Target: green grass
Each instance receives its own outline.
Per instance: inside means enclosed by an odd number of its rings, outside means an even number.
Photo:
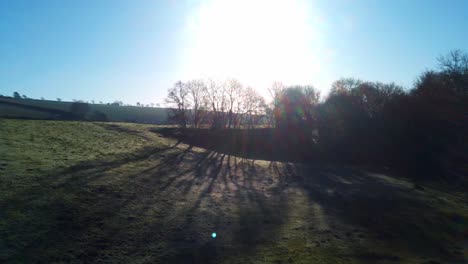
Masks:
[[[342,166],[297,164],[245,159],[190,146],[162,136],[158,126],[120,123],[74,122],[0,119],[0,262],[5,263],[422,263],[432,261],[443,263],[462,263],[467,260],[468,212],[466,194],[453,192],[436,184],[424,186],[424,190],[415,190],[409,181],[389,176],[389,172]],[[211,232],[217,232],[218,238],[211,239]]]
[[[0,97],[0,117],[12,118],[35,119],[62,119],[59,117],[65,113],[69,113],[72,102],[63,102],[43,100],[25,99],[17,99],[6,97]],[[108,121],[121,122],[147,123],[158,124],[165,124],[167,121],[167,109],[165,108],[142,107],[130,106],[115,106],[103,104],[89,104],[90,108],[88,115],[96,111],[104,114]]]

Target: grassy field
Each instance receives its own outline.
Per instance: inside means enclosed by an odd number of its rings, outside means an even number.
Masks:
[[[287,163],[243,158],[194,147],[162,135],[158,126],[140,124],[0,119],[0,263],[466,263],[468,259],[468,198],[465,192],[435,184],[415,187],[412,183],[397,177],[385,169],[318,164]],[[210,237],[213,232],[218,233],[216,238]]]
[[[69,115],[72,102],[63,102],[43,100],[25,99],[17,99],[6,97],[0,97],[0,117],[9,118],[36,119],[56,119],[60,120],[65,119],[70,119],[66,116]],[[165,108],[142,107],[130,106],[115,106],[103,104],[89,104],[90,109],[87,115],[91,118],[94,113],[99,113],[106,117],[106,121],[123,122],[146,123],[157,124],[167,124],[167,109]]]

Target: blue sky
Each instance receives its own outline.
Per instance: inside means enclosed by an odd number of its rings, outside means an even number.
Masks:
[[[313,84],[325,94],[334,80],[343,77],[353,77],[372,81],[395,82],[408,88],[423,70],[436,67],[436,57],[456,48],[468,50],[468,1],[461,0],[443,1],[404,0],[381,1],[368,0],[316,1],[138,1],[58,1],[40,1],[2,0],[0,4],[0,94],[9,95],[16,91],[34,98],[73,100],[77,99],[110,102],[118,99],[130,104],[162,102],[168,89],[175,81],[196,78],[237,78],[246,85],[251,85],[266,95],[266,89],[273,81],[282,81],[286,84]]]

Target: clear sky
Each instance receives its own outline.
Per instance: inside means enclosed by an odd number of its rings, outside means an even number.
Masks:
[[[333,81],[342,77],[352,77],[373,81],[394,82],[409,88],[420,72],[436,66],[436,57],[453,49],[468,50],[468,1],[464,0],[397,0],[387,1],[369,0],[265,1],[245,0],[223,1],[145,1],[91,0],[69,1],[1,0],[0,5],[0,94],[9,95],[16,91],[33,98],[73,100],[77,99],[110,102],[118,99],[130,104],[162,102],[168,88],[176,81],[197,78],[238,78],[243,84],[253,86],[263,93],[272,82],[281,81],[287,84],[313,84],[325,94]]]

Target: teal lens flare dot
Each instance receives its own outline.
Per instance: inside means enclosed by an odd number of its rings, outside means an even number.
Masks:
[[[217,234],[213,232],[212,235],[211,233],[212,238],[216,238],[217,236]]]

